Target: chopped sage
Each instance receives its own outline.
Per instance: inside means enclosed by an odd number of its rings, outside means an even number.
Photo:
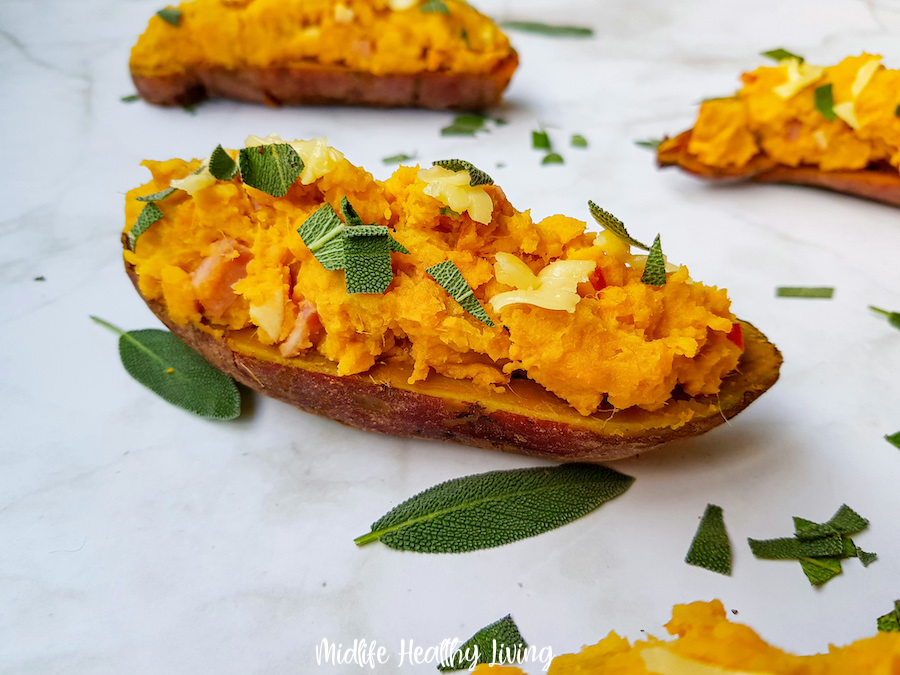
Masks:
[[[372,225],[362,225],[345,228],[342,234],[344,252],[346,289],[348,294],[363,293],[383,293],[390,284],[393,278],[390,254],[391,247],[389,231],[386,226]]]
[[[120,97],[120,101],[126,103],[137,102],[140,98],[140,96],[136,94],[131,94]]]
[[[487,173],[477,168],[472,164],[466,161],[457,159],[449,159],[447,160],[438,160],[433,162],[433,165],[440,166],[452,171],[467,171],[470,177],[469,184],[471,186],[491,185],[494,181]]]
[[[563,164],[564,160],[562,156],[555,152],[549,152],[542,160],[542,165],[553,164]]]
[[[238,165],[224,149],[221,145],[218,145],[211,154],[208,164],[209,172],[218,180],[231,180],[238,174]]]
[[[483,663],[492,663],[497,652],[501,654],[508,653],[513,655],[513,659],[502,661],[507,663],[520,660],[515,658],[515,654],[523,654],[527,648],[527,644],[521,635],[517,626],[509,614],[503,618],[483,628],[463,644],[449,657],[438,665],[438,670],[444,672],[466,669],[472,670],[477,665]]]
[[[724,522],[722,508],[716,505],[708,504],[702,518],[685,559],[686,563],[704,568],[725,575],[731,575],[732,555],[731,547]]]
[[[648,139],[646,140],[641,140],[635,141],[635,145],[639,147],[656,151],[663,139]]]
[[[385,164],[394,164],[403,162],[415,159],[415,155],[410,155],[403,153],[384,158],[381,161]]]
[[[666,273],[666,263],[661,247],[660,235],[658,234],[656,237],[647,257],[641,281],[645,284],[653,286],[664,286],[667,280]]]
[[[493,329],[495,325],[475,296],[473,291],[457,267],[452,261],[448,260],[428,268],[426,272],[458,302],[466,312],[487,325]]]
[[[546,131],[542,130],[532,131],[532,145],[533,149],[543,149],[550,150],[552,146],[549,136]]]
[[[245,184],[262,191],[274,197],[283,197],[303,171],[304,167],[304,162],[290,144],[282,143],[240,149],[239,162],[242,179]]]
[[[343,240],[340,235],[346,227],[330,204],[325,204],[312,214],[300,227],[298,231],[305,245],[325,269],[333,271],[344,268],[345,262]]]
[[[162,201],[177,191],[177,188],[171,187],[149,195],[145,195],[137,197],[137,201],[148,202],[153,202]]]
[[[877,630],[883,632],[900,632],[900,600],[896,600],[894,604],[894,610],[882,616],[877,619]]]
[[[170,403],[203,417],[219,420],[231,420],[240,415],[240,394],[233,380],[210,364],[202,357],[173,334],[167,331],[151,329],[126,332],[99,318],[92,316],[93,321],[119,334],[119,350],[122,363],[128,373],[136,380]]]
[[[159,10],[156,14],[167,23],[176,27],[180,26],[182,15],[181,11],[178,8],[167,7],[166,8]]]
[[[357,227],[365,224],[352,205],[347,197],[345,195],[342,199],[340,207],[345,222],[348,227]]]
[[[900,449],[900,431],[889,435],[885,435],[885,439],[890,443],[896,447]]]
[[[129,249],[133,251],[139,237],[153,224],[163,217],[163,213],[154,202],[149,202],[142,210],[131,229],[126,236],[126,241]]]
[[[889,311],[872,306],[869,306],[869,309],[875,312],[883,315],[887,317],[889,324],[894,327],[900,329],[900,312]]]
[[[437,13],[449,15],[451,13],[446,3],[442,0],[427,0],[420,7],[420,11],[424,13]]]
[[[571,146],[578,148],[588,148],[588,142],[586,138],[582,135],[578,134],[573,134],[571,138]]]
[[[827,121],[834,121],[836,118],[834,107],[833,88],[831,83],[816,87],[814,94],[814,100],[816,108]]]
[[[624,242],[630,245],[643,250],[649,251],[650,247],[646,246],[630,236],[627,231],[622,221],[598,206],[593,202],[589,200],[588,203],[590,212],[595,221],[605,229],[611,232]]]
[[[819,299],[831,299],[834,294],[834,287],[778,287],[776,290],[776,297],[808,298]]]
[[[593,29],[586,27],[567,25],[557,25],[534,21],[507,21],[499,24],[503,28],[553,37],[590,37],[594,34]]]
[[[760,53],[761,55],[778,62],[788,59],[797,59],[801,64],[804,63],[805,59],[782,48],[779,48]]]
[[[377,540],[392,548],[428,553],[458,553],[496,547],[549,531],[575,520],[625,492],[633,482],[633,478],[600,465],[566,464],[560,466],[497,471],[454,479],[428,489],[397,506],[372,525],[370,532],[354,540],[360,546]]]

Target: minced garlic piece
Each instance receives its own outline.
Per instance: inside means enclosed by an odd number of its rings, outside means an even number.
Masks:
[[[572,314],[581,298],[577,291],[578,284],[586,281],[596,265],[594,261],[584,260],[558,260],[546,266],[536,275],[517,257],[507,253],[498,252],[495,257],[495,276],[502,284],[515,286],[518,290],[499,293],[489,301],[494,311],[499,311],[508,305],[521,303],[533,305],[552,310],[564,310]]]
[[[304,162],[304,168],[299,178],[301,184],[308,185],[330,172],[344,157],[342,153],[329,146],[325,136],[307,141],[297,140],[286,142],[277,134],[271,134],[264,138],[253,135],[248,136],[244,145],[249,148],[266,145],[286,143],[292,147]]]
[[[423,191],[427,195],[433,197],[457,213],[467,212],[474,221],[484,224],[490,223],[493,211],[493,203],[490,196],[482,186],[471,186],[469,172],[465,170],[455,172],[440,166],[418,171],[418,178],[427,184]]]
[[[820,78],[824,71],[823,67],[814,66],[795,58],[791,58],[779,61],[779,66],[785,69],[788,81],[774,88],[774,93],[785,99],[792,97],[799,91],[808,85]]]

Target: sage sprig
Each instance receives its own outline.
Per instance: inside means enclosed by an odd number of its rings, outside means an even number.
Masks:
[[[872,306],[869,306],[869,309],[875,312],[886,316],[888,321],[890,325],[896,328],[900,329],[900,312],[889,311]]]
[[[205,418],[220,420],[231,420],[240,415],[240,394],[233,380],[214,367],[172,333],[167,331],[151,329],[127,332],[93,315],[92,320],[119,335],[119,352],[123,366],[132,377],[168,402]]]
[[[630,236],[625,227],[623,222],[608,212],[596,205],[593,201],[589,200],[588,203],[590,212],[595,221],[605,229],[611,232],[624,242],[630,245],[643,250],[650,251],[649,247]]]
[[[303,171],[304,163],[292,146],[286,143],[279,143],[240,149],[239,162],[241,176],[244,183],[275,197],[283,197]]]
[[[393,549],[432,553],[458,553],[495,547],[540,534],[568,523],[594,510],[604,503],[624,493],[633,482],[633,478],[602,466],[581,464],[569,464],[554,467],[497,471],[454,479],[430,488],[397,506],[372,525],[370,532],[355,539],[357,546],[379,541]]]
[[[438,670],[444,672],[460,670],[467,668],[471,670],[477,665],[483,663],[491,663],[494,658],[495,648],[502,655],[511,654],[513,659],[503,659],[507,663],[517,661],[515,655],[523,654],[528,646],[511,616],[507,615],[501,619],[483,628],[465,642],[445,661],[439,664]]]
[[[685,560],[689,564],[697,566],[725,575],[731,575],[732,557],[732,552],[724,522],[722,507],[708,504],[691,544]]]

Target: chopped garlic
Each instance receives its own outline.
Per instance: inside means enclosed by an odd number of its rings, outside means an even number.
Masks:
[[[647,672],[657,675],[773,675],[768,671],[756,671],[735,670],[712,664],[707,664],[675,654],[665,647],[651,647],[640,650],[640,655],[644,662]]]
[[[577,291],[578,284],[588,281],[589,276],[595,267],[595,262],[586,260],[559,260],[545,266],[536,277],[525,263],[510,254],[498,253],[495,257],[495,275],[502,284],[517,286],[518,290],[499,293],[490,299],[490,303],[495,312],[511,304],[530,304],[552,310],[564,310],[572,314],[581,298]]]
[[[176,188],[184,191],[191,195],[202,189],[206,188],[216,183],[216,179],[211,173],[208,166],[209,158],[203,161],[200,171],[191,174],[182,179],[174,179],[170,181],[170,187]]]
[[[440,166],[435,166],[429,169],[420,170],[417,177],[427,183],[423,193],[429,196],[433,197],[457,213],[467,211],[472,220],[484,224],[490,223],[493,210],[493,203],[490,196],[482,186],[470,186],[470,174],[465,170],[455,172]]]
[[[337,23],[348,24],[352,22],[354,18],[354,13],[352,9],[341,3],[338,3],[334,9],[334,18]]]
[[[301,184],[308,185],[314,182],[334,169],[344,157],[342,153],[328,146],[327,137],[320,137],[309,141],[295,140],[286,143],[292,147],[304,162],[304,168],[299,179]],[[247,148],[265,145],[285,143],[278,134],[271,134],[264,138],[253,135],[248,136],[244,143]]]
[[[790,58],[779,61],[779,66],[785,69],[788,81],[774,88],[774,93],[785,99],[792,97],[799,91],[813,82],[819,79],[824,71],[823,67],[814,66],[805,62],[801,63],[799,59],[795,58]]]

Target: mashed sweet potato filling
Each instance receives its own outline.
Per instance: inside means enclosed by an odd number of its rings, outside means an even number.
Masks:
[[[171,319],[180,325],[191,323],[215,334],[254,326],[259,342],[277,346],[284,357],[301,356],[313,349],[338,364],[339,375],[361,374],[380,361],[408,364],[411,383],[425,379],[432,371],[502,393],[512,376],[526,375],[587,416],[601,407],[659,409],[679,389],[691,396],[716,393],[724,376],[735,369],[741,350],[730,336],[734,320],[725,291],[692,282],[685,267],[675,267],[662,287],[642,283],[643,260],[610,233],[588,233],[584,222],[557,214],[535,224],[528,213],[514,210],[498,186],[461,187],[487,197],[492,206],[488,223],[475,222],[467,212],[455,212],[429,191],[418,167],[400,167],[388,180],[381,182],[337,153],[328,154],[331,168],[307,184],[299,179],[281,199],[245,185],[239,178],[209,183],[190,194],[180,190],[157,203],[164,217],[148,228],[124,256],[137,270],[141,292],[147,299],[164,301]],[[411,253],[391,253],[394,278],[384,294],[347,294],[343,270],[327,271],[306,247],[297,230],[324,202],[338,210],[346,196],[364,222],[390,226],[393,237]],[[522,278],[543,279],[552,292],[560,275],[574,274],[563,291],[575,297],[558,310],[523,301],[491,307],[490,299],[517,289],[498,280],[495,263],[513,258]],[[200,168],[200,161],[144,161],[154,178],[126,195],[126,233],[146,205],[136,197],[156,193]],[[491,327],[470,315],[425,270],[448,259],[455,264],[496,326]],[[549,275],[540,271],[559,260],[582,262],[554,267]],[[302,154],[322,145],[297,146]],[[513,276],[499,275],[513,285]]]
[[[155,15],[131,52],[131,71],[150,77],[182,73],[197,67],[220,67],[225,69],[286,67],[311,62],[328,66],[339,66],[379,75],[442,71],[454,73],[489,73],[512,52],[507,37],[486,17],[461,0],[444,0],[449,12],[422,11],[423,3],[386,0],[195,0],[179,4],[180,25],[173,25]]]
[[[812,165],[824,170],[861,169],[881,162],[900,168],[900,70],[885,69],[879,56],[864,54],[845,59],[835,66],[820,68],[789,58],[772,67],[761,67],[742,76],[743,86],[734,97],[709,100],[703,103],[687,150],[707,166],[742,168],[755,156],[763,152],[780,164],[791,166]],[[833,104],[833,119],[829,120],[816,104],[816,90],[830,85]]]

